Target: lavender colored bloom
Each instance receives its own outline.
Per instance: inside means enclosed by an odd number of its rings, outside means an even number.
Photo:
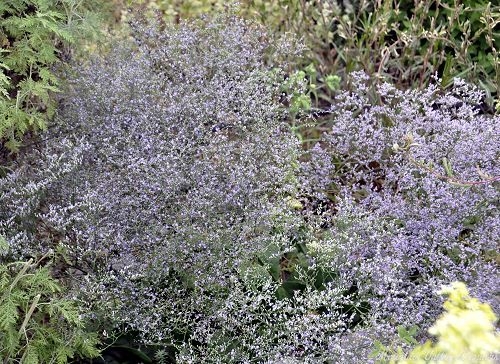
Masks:
[[[327,184],[324,178],[313,193],[333,195],[339,212],[335,217],[327,239],[315,245],[318,249],[318,258],[326,265],[337,267],[346,266],[363,291],[368,294],[373,313],[381,316],[383,321],[391,320],[394,325],[429,325],[440,310],[440,303],[435,291],[442,285],[456,280],[465,281],[480,299],[491,302],[496,310],[500,309],[495,295],[498,290],[498,232],[500,133],[498,117],[479,115],[475,107],[483,96],[475,89],[457,80],[454,88],[446,94],[433,85],[422,91],[402,91],[384,83],[374,92],[381,103],[373,102],[361,76],[353,73],[354,91],[341,93],[331,111],[331,129],[322,134],[321,143],[311,150],[309,160],[302,168],[302,179],[307,181],[309,176],[330,176]],[[326,153],[337,164],[333,167],[324,162]],[[304,191],[311,191],[311,186],[307,185]]]

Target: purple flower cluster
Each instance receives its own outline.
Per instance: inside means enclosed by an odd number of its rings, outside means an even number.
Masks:
[[[232,17],[224,17],[160,30],[155,26],[134,25],[134,42],[123,41],[108,54],[80,67],[70,81],[58,114],[58,123],[45,135],[47,139],[18,159],[20,167],[0,182],[0,233],[6,236],[16,255],[36,255],[48,249],[62,249],[71,265],[72,278],[77,278],[74,288],[85,298],[94,314],[103,316],[105,321],[139,331],[146,342],[162,342],[175,332],[192,331],[197,316],[204,317],[216,308],[218,291],[227,291],[230,277],[236,274],[241,263],[270,243],[275,222],[288,208],[284,200],[294,192],[293,166],[298,154],[298,141],[291,134],[285,121],[287,112],[282,102],[281,87],[285,72],[268,64],[273,57],[286,59],[294,46],[285,39],[272,39],[260,27]]]
[[[366,86],[366,75],[351,74],[354,92],[343,92],[332,107],[329,122],[331,126],[321,137],[320,142],[310,150],[302,169],[303,193],[327,196],[335,201],[337,211],[323,240],[314,245],[319,263],[337,269],[348,271],[371,305],[373,314],[396,325],[428,325],[440,310],[440,303],[434,292],[441,286],[457,280],[466,282],[480,299],[490,302],[498,311],[498,256],[500,218],[498,214],[500,177],[500,121],[498,117],[480,115],[475,105],[479,104],[482,94],[457,79],[451,91],[443,92],[435,85],[421,91],[413,90],[401,91],[388,84],[380,85],[376,91]]]

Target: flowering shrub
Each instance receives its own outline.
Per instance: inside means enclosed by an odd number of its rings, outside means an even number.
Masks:
[[[396,325],[427,325],[439,312],[440,304],[432,293],[442,285],[457,280],[465,281],[480,299],[490,302],[495,310],[499,307],[494,295],[498,288],[498,241],[500,221],[498,217],[499,177],[498,159],[500,155],[498,117],[481,116],[475,107],[482,96],[477,91],[457,80],[452,92],[444,94],[433,85],[422,91],[401,91],[385,83],[374,93],[365,86],[365,75],[353,73],[353,92],[344,92],[331,110],[331,128],[323,134],[319,143],[310,150],[302,168],[304,193],[327,196],[336,204],[337,213],[323,239],[312,245],[321,264],[348,272],[368,298],[373,314]]]
[[[293,219],[282,218],[289,208],[284,201],[296,188],[293,170],[298,152],[297,143],[284,120],[286,111],[280,100],[284,72],[265,63],[271,54],[278,60],[294,48],[285,40],[275,42],[259,27],[234,18],[188,24],[159,31],[152,27],[135,24],[135,44],[120,44],[107,58],[95,60],[73,77],[58,115],[61,125],[55,125],[35,151],[20,156],[17,162],[20,166],[1,181],[0,227],[16,256],[37,255],[56,246],[63,247],[78,280],[74,287],[83,295],[96,315],[105,314],[104,320],[139,332],[146,342],[164,342],[188,335],[201,318],[218,308],[217,297],[225,297],[229,279],[236,274],[241,263],[272,242],[290,243],[275,230],[279,223],[293,225]]]

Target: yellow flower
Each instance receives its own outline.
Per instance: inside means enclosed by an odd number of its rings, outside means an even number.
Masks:
[[[449,296],[444,304],[445,311],[428,331],[439,339],[435,344],[429,341],[422,345],[416,347],[405,359],[396,362],[400,364],[482,364],[489,364],[494,362],[493,355],[500,353],[500,336],[495,330],[496,316],[489,305],[481,302],[475,298],[471,298],[465,284],[461,282],[455,282],[444,288],[438,293]]]

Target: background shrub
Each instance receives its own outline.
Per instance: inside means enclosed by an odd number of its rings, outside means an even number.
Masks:
[[[294,34],[302,39],[308,50],[303,58],[296,60],[297,67],[305,71],[309,81],[308,92],[316,107],[330,104],[337,87],[331,87],[332,77],[338,76],[345,81],[348,73],[360,70],[374,76],[373,81],[379,80],[389,82],[400,88],[409,87],[425,88],[435,72],[441,77],[443,87],[451,86],[454,77],[460,77],[481,86],[486,93],[484,111],[494,113],[493,101],[498,95],[498,85],[500,81],[499,53],[500,45],[499,26],[500,8],[487,1],[479,0],[414,1],[410,0],[397,1],[387,0],[382,1],[288,0],[247,0],[239,2],[239,14],[248,19],[256,20],[273,32]],[[218,13],[226,3],[216,0],[190,1],[152,0],[140,2],[141,11],[158,10],[165,21],[173,22],[207,13]]]

